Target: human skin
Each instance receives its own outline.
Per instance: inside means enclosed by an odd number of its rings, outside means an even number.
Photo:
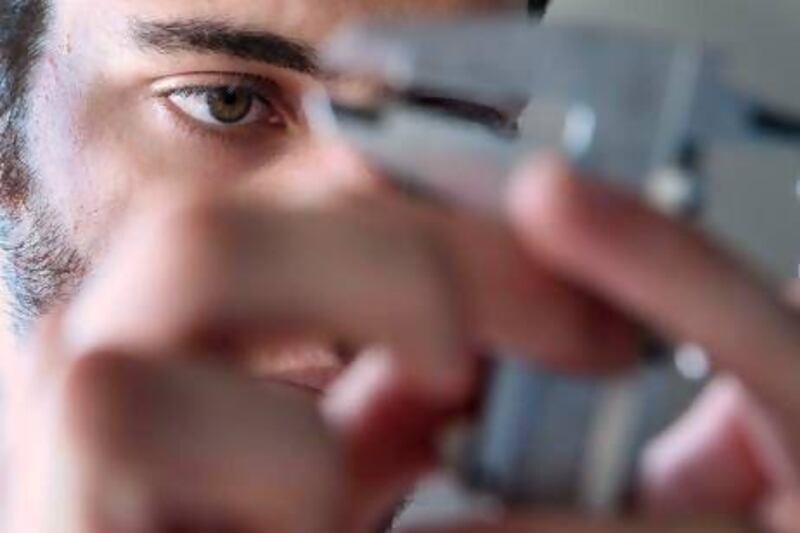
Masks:
[[[155,50],[142,50],[134,41],[134,22],[169,23],[198,20],[227,23],[234,28],[270,32],[317,47],[335,28],[357,17],[375,16],[396,19],[424,16],[441,16],[515,5],[522,15],[521,2],[474,0],[399,1],[269,2],[113,1],[99,9],[93,0],[56,2],[50,35],[32,85],[31,124],[29,129],[30,157],[45,193],[82,256],[92,257],[108,243],[109,225],[134,192],[153,182],[188,180],[195,182],[220,182],[253,187],[279,202],[286,202],[285,196],[306,195],[321,188],[332,191],[343,186],[339,183],[316,184],[311,170],[324,163],[308,136],[299,103],[302,92],[320,84],[313,76],[221,54],[185,53],[163,54]],[[195,130],[165,109],[165,98],[154,95],[163,89],[198,85],[236,85],[243,75],[259,76],[278,85],[280,100],[271,101],[288,124],[284,127],[249,129],[214,138]],[[78,172],[81,180],[68,178]],[[261,127],[269,117],[262,116]]]
[[[224,22],[232,29],[273,33],[315,47],[337,26],[357,16],[386,16],[394,19],[453,15],[506,7],[523,11],[519,2],[460,1],[336,2],[103,2],[55,2],[40,59],[30,78],[25,155],[33,184],[30,202],[43,207],[68,246],[91,273],[107,254],[115,258],[114,247],[126,242],[121,221],[132,215],[133,197],[143,197],[141,211],[178,211],[177,220],[220,216],[219,197],[257,198],[258,211],[327,206],[354,195],[375,194],[380,180],[346,149],[324,145],[309,137],[299,104],[300,94],[320,85],[315,76],[220,53],[194,52],[168,53],[134,42],[134,23]],[[381,248],[409,241],[396,252],[401,271],[411,271],[407,286],[432,293],[422,304],[433,301],[444,319],[430,320],[431,341],[439,351],[452,349],[453,312],[444,312],[444,274],[428,249],[425,226],[442,224],[404,221],[432,217],[401,212],[388,217],[371,207],[345,216],[325,214],[310,222],[309,236],[320,233],[308,247],[315,247],[327,235],[318,228],[343,228],[327,242],[347,252],[349,245],[382,261]],[[92,361],[94,352],[157,354],[162,358],[179,358],[178,354],[210,351],[207,346],[181,346],[174,331],[160,346],[153,342],[153,330],[141,336],[128,324],[122,325],[123,336],[109,324],[90,327],[93,312],[110,318],[102,304],[67,304],[75,327],[64,327],[70,338],[80,338],[88,328],[92,346],[53,349],[67,360]],[[92,390],[78,364],[57,363],[57,378],[43,378],[34,351],[20,339],[20,348],[9,355],[7,378],[12,401],[11,434],[17,442],[17,465],[43,464],[28,430],[31,399],[22,383],[81,383],[82,395]],[[339,338],[308,343],[302,330],[300,348],[263,350],[261,344],[276,344],[271,338],[253,348],[260,354],[240,364],[258,375],[318,390],[340,371],[343,363],[326,347]],[[198,86],[240,86],[243,78],[259,80],[246,86],[264,98],[243,127],[208,126],[186,112],[203,100],[187,93],[171,100],[165,91]],[[184,259],[182,245],[194,242],[194,226],[163,219],[153,232],[160,240],[148,243],[129,264],[172,266],[168,255],[177,251],[177,264]],[[287,226],[286,242],[299,241],[291,230],[306,223],[280,211],[272,220],[255,220],[251,240],[266,244],[270,227]],[[413,313],[394,302],[402,286],[379,301],[364,302],[362,313],[369,314],[374,306],[395,305],[394,316]],[[528,268],[506,234],[498,247],[520,271]],[[468,276],[486,278],[481,298],[494,298],[492,284],[505,282],[497,272],[492,279],[472,271]],[[305,279],[338,284],[342,281],[328,270],[309,272]],[[517,301],[498,313],[518,321],[512,329],[521,330],[525,312],[516,312]],[[220,248],[207,234],[214,224],[199,224],[202,247]],[[352,276],[381,267],[363,262],[343,266]],[[14,527],[34,530],[30,517],[45,515],[29,509]],[[566,292],[559,284],[548,281],[529,291]],[[300,300],[319,299],[319,292],[310,287],[292,296]],[[135,309],[135,289],[114,304]],[[583,300],[576,297],[577,323],[584,322]],[[253,248],[236,250],[231,265],[253,252]],[[324,266],[328,251],[345,257],[332,246],[315,259]],[[363,340],[384,340],[384,334],[368,331]],[[482,240],[493,239],[500,231],[492,226]],[[104,294],[104,301],[117,300],[104,289],[89,294]],[[391,322],[398,338],[405,333],[397,321]],[[187,272],[199,272],[194,263],[183,263]],[[61,441],[84,441],[68,432]],[[431,280],[422,284],[416,271],[422,271]],[[75,400],[56,396],[69,407]],[[191,284],[205,285],[202,275]],[[276,262],[266,254],[258,261]],[[364,223],[378,227],[364,232]],[[215,264],[210,257],[198,264]],[[384,273],[374,284],[390,278]]]
[[[375,180],[349,158],[310,138],[300,104],[301,95],[321,84],[315,76],[229,55],[192,52],[167,54],[135,43],[135,22],[172,23],[202,20],[217,23],[224,21],[234,29],[270,32],[316,47],[338,26],[356,17],[372,16],[398,18],[451,15],[502,8],[524,11],[520,1],[442,0],[431,2],[400,1],[390,2],[203,2],[110,2],[98,10],[94,1],[55,2],[50,30],[31,81],[26,159],[33,171],[34,203],[42,204],[69,248],[90,269],[112,241],[116,224],[137,193],[153,185],[180,183],[214,185],[256,193],[267,202],[281,206],[325,202],[360,189],[375,187]],[[244,77],[260,79],[246,81],[252,93],[264,96],[267,103],[247,116],[248,125],[228,128],[203,125],[185,112],[185,107],[202,101],[198,96],[180,98],[180,105],[163,95],[165,91],[197,86],[236,86],[245,83]],[[318,176],[320,168],[330,169],[324,179]]]
[[[395,194],[349,149],[310,138],[298,105],[300,93],[319,84],[312,76],[222,54],[170,52],[135,45],[131,32],[132,17],[146,23],[204,19],[281,35],[316,45],[337,25],[359,15],[402,17],[446,15],[497,7],[497,2],[375,1],[113,1],[65,0],[55,4],[53,26],[31,84],[28,157],[40,197],[92,274],[76,298],[40,326],[34,344],[11,355],[12,431],[17,479],[12,489],[12,531],[64,531],[47,523],[63,505],[73,510],[68,531],[86,532],[118,520],[120,498],[148,528],[162,519],[196,527],[233,523],[257,531],[370,530],[432,458],[430,446],[444,419],[468,403],[476,373],[470,347],[492,342],[547,356],[548,363],[580,371],[616,368],[636,347],[635,329],[622,317],[633,312],[669,333],[721,345],[719,365],[745,377],[756,392],[791,389],[779,378],[796,374],[789,353],[799,346],[796,319],[730,259],[636,205],[622,204],[613,223],[623,230],[615,244],[601,238],[578,189],[515,189],[506,220],[492,222],[424,207]],[[170,99],[164,91],[201,85],[242,85],[242,73],[271,81],[252,87],[282,96],[261,107],[252,122],[235,128],[208,127],[186,113],[198,111],[196,93],[183,91]],[[728,339],[690,328],[678,319],[687,314],[674,295],[708,294],[698,305],[703,317],[735,318],[739,334],[752,333],[752,345],[775,353],[774,372],[755,372]],[[343,370],[343,360],[328,348],[342,341],[358,347],[380,344],[388,349],[368,351],[332,390],[321,415],[296,386],[320,390]],[[665,249],[647,257],[686,265],[685,275],[661,290],[648,275],[659,270],[633,251],[648,230],[664,235]],[[748,500],[707,498],[707,509],[734,512],[762,498],[746,485]],[[520,183],[561,183],[567,170],[552,166],[520,177]],[[53,495],[51,469],[62,470],[66,464],[79,465],[64,483],[71,490]],[[742,296],[737,305],[704,285],[721,279],[727,294]],[[789,392],[770,399],[770,405],[792,404]],[[549,241],[542,228],[559,229],[560,242]],[[175,419],[183,422],[181,435],[166,430]],[[796,412],[781,418],[782,428],[797,422]],[[269,380],[262,390],[252,383],[252,374]],[[199,443],[190,459],[184,456],[189,441]],[[182,483],[189,469],[202,483]],[[231,474],[227,457],[243,458]],[[314,348],[285,348],[299,339]]]

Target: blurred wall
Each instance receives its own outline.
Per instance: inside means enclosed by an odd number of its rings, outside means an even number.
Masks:
[[[796,0],[554,0],[547,24],[591,23],[669,32],[682,38],[702,39],[730,51],[727,66],[732,80],[743,89],[766,98],[775,105],[800,111],[800,3]],[[795,276],[800,255],[800,205],[796,191],[797,180],[800,175],[800,150],[781,149],[767,150],[752,146],[718,147],[711,152],[710,176],[712,192],[707,224],[712,230],[753,260],[763,270],[775,276]]]

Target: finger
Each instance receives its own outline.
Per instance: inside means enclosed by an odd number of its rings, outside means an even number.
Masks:
[[[787,297],[790,304],[796,308],[800,308],[800,280],[795,280],[790,283],[787,292]]]
[[[645,207],[630,195],[576,175],[558,162],[547,161],[522,172],[512,191],[511,208],[518,232],[532,251],[559,272],[645,320],[671,338],[692,340],[704,346],[720,367],[735,374],[772,406],[784,409],[796,407],[796,376],[800,370],[800,329],[796,315],[737,261],[711,245],[693,231]]]
[[[394,213],[405,220],[417,220],[435,236],[447,253],[449,265],[458,281],[458,295],[466,316],[465,321],[482,346],[499,346],[508,351],[535,357],[538,362],[574,372],[612,371],[627,365],[635,354],[641,340],[639,329],[615,309],[565,281],[530,256],[506,223],[487,220],[457,211],[443,211],[424,204],[394,200],[380,202],[373,199],[365,207]]]
[[[464,330],[451,279],[433,242],[414,228],[365,218],[356,212],[318,211],[310,213],[270,212],[259,205],[224,202],[206,198],[182,199],[164,198],[160,216],[145,215],[131,221],[119,247],[68,315],[71,344],[80,352],[107,346],[120,346],[134,352],[168,353],[197,351],[231,353],[251,344],[279,342],[298,337],[332,343],[341,340],[358,346],[377,342],[393,346],[411,358],[405,368],[423,383],[435,383],[437,390],[457,389],[469,370]]]
[[[328,393],[323,403],[323,411],[328,422],[339,431],[348,444],[347,453],[352,456],[354,465],[364,479],[380,479],[391,476],[392,472],[412,470],[418,474],[418,469],[432,466],[434,461],[436,431],[444,421],[452,417],[456,408],[448,408],[431,402],[416,394],[400,380],[394,368],[396,364],[394,357],[382,350],[372,350],[362,356],[345,375]]]
[[[727,377],[717,379],[706,391],[694,407],[675,425],[648,446],[641,464],[640,502],[646,512],[656,515],[670,515],[712,511],[722,513],[755,513],[767,501],[772,501],[777,494],[793,493],[800,477],[793,457],[772,422],[770,415],[764,412],[737,380]]]
[[[688,413],[672,428],[649,445],[641,461],[640,504],[646,513],[659,516],[704,512],[739,513],[752,512],[754,502],[759,502],[769,486],[774,486],[778,472],[789,471],[766,463],[760,444],[760,437],[750,422],[752,418],[752,406],[745,391],[734,379],[726,378],[713,383]]]
[[[494,342],[534,353],[586,355],[591,347],[600,355],[588,360],[612,359],[625,349],[631,329],[601,306],[531,265],[515,241],[495,228],[461,233],[459,240],[408,217],[357,210],[320,211],[308,213],[266,212],[260,204],[246,206],[205,199],[176,200],[184,206],[166,208],[167,215],[133,220],[121,244],[69,315],[72,344],[90,352],[92,346],[119,345],[134,351],[169,353],[197,350],[228,352],[238,343],[302,335],[362,344],[384,343],[405,356],[402,368],[434,393],[445,395],[462,390],[473,368],[467,356],[473,343]],[[586,332],[586,336],[566,334],[576,329]]]
[[[323,412],[327,421],[340,437],[345,448],[345,461],[351,482],[348,523],[353,531],[374,531],[386,520],[388,510],[393,510],[412,490],[414,485],[423,474],[433,469],[437,460],[437,436],[441,427],[452,417],[454,409],[445,408],[418,395],[397,377],[395,357],[380,350],[373,350],[361,357],[329,391],[323,403]]]
[[[91,518],[116,532],[133,523],[158,528],[174,524],[199,528],[219,525],[249,531],[326,531],[339,520],[337,496],[342,478],[338,448],[316,415],[313,398],[288,388],[268,385],[194,363],[145,361],[112,355],[83,358],[70,373],[67,384],[67,413],[76,453],[76,465],[82,465]]]
[[[729,519],[716,518],[688,520],[674,520],[670,522],[650,522],[642,520],[617,520],[589,519],[572,516],[558,515],[534,515],[514,517],[502,522],[440,528],[416,529],[404,533],[560,533],[564,532],[577,533],[752,533],[752,529],[745,524]]]

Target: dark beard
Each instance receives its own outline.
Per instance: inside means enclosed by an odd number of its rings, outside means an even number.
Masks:
[[[2,188],[4,211],[0,227],[0,247],[4,254],[2,272],[7,294],[6,310],[15,333],[19,337],[25,336],[37,320],[58,305],[66,301],[74,294],[87,271],[87,262],[70,242],[67,231],[60,223],[56,213],[37,189],[35,181],[24,160],[20,135],[9,135],[5,140],[0,163],[3,175]]]
[[[69,243],[62,228],[57,225],[52,210],[44,206],[37,206],[26,211],[24,220],[16,223],[3,244],[6,256],[2,274],[8,291],[10,316],[16,335],[24,335],[36,320],[72,296],[86,273],[86,263]]]

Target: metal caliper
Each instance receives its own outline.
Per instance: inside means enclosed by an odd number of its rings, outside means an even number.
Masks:
[[[636,192],[655,206],[677,216],[690,218],[701,212],[704,204],[704,151],[710,144],[750,142],[794,143],[800,141],[800,121],[772,109],[737,89],[726,79],[719,56],[697,43],[671,40],[664,37],[586,27],[538,28],[522,20],[500,17],[408,24],[367,24],[344,31],[332,40],[323,56],[325,71],[361,80],[368,96],[356,99],[344,94],[309,99],[310,124],[320,132],[340,134],[397,181],[398,185],[423,196],[491,216],[501,211],[507,177],[520,160],[541,149],[557,149],[588,174]],[[641,364],[625,376],[604,379],[572,378],[529,363],[531,357],[500,357],[489,381],[480,418],[462,438],[454,465],[466,485],[513,505],[538,504],[581,508],[593,512],[620,512],[630,502],[637,461],[645,444],[679,416],[699,392],[710,369],[701,348],[689,346],[642,358]],[[468,102],[467,108],[502,110],[514,117],[511,126],[488,125],[463,112],[466,106],[437,106],[443,102]]]

